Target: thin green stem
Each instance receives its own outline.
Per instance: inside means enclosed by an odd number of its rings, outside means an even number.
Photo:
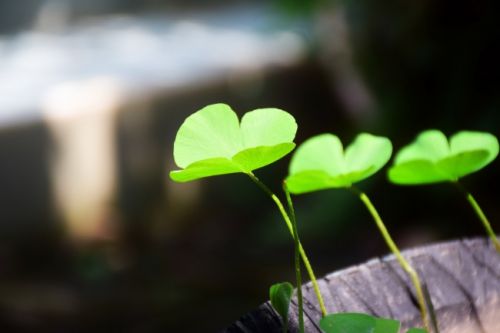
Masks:
[[[299,332],[304,333],[303,305],[302,290],[302,286],[301,267],[299,247],[300,247],[300,242],[297,225],[295,212],[290,194],[285,182],[283,182],[283,190],[285,193],[287,201],[289,214],[292,223],[294,238],[294,253],[295,267],[296,279],[297,291],[299,322]]]
[[[324,303],[323,299],[320,292],[319,286],[311,265],[305,252],[300,242],[299,243],[299,250],[302,260],[310,278],[322,313],[322,316],[326,316],[327,312]],[[283,205],[279,198],[263,183],[252,173],[246,173],[265,193],[269,195],[271,199],[275,202],[286,224],[288,229],[292,236],[294,236],[293,227],[289,217],[285,210]]]
[[[471,193],[467,191],[463,185],[456,180],[455,184],[461,191],[464,195],[472,207],[474,211],[482,223],[487,233],[495,247],[496,251],[500,253],[500,243],[489,221],[480,206]]]
[[[431,333],[425,298],[421,282],[419,277],[416,271],[402,255],[399,249],[393,240],[381,218],[374,206],[366,194],[360,190],[352,186],[350,189],[356,194],[365,205],[373,218],[381,234],[392,253],[394,254],[397,260],[403,269],[409,276],[415,289],[417,300],[419,304],[421,316],[426,329]]]

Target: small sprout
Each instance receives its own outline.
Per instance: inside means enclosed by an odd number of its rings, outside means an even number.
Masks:
[[[472,194],[465,189],[463,185],[458,182],[460,178],[480,170],[489,164],[497,157],[499,150],[499,144],[497,138],[492,134],[483,132],[461,131],[452,136],[449,141],[441,131],[435,130],[427,130],[418,135],[415,141],[404,147],[397,154],[393,165],[388,172],[388,177],[391,182],[401,185],[416,185],[446,182],[452,182],[460,189],[482,223],[496,250],[500,253],[500,244],[489,221]]]
[[[332,188],[349,187],[353,184],[371,176],[384,166],[390,158],[392,151],[392,146],[390,140],[384,137],[380,137],[365,133],[356,136],[355,141],[344,151],[341,142],[337,136],[330,134],[321,134],[306,140],[296,151],[290,163],[290,170],[287,185],[292,193],[297,194]]]
[[[453,182],[465,176],[482,169],[494,160],[498,154],[499,150],[498,140],[491,134],[482,132],[462,131],[452,136],[449,141],[440,130],[427,130],[418,135],[415,141],[400,150],[395,158],[394,165],[389,169],[388,176],[392,183],[404,185],[414,185],[436,183],[449,181]]]
[[[205,107],[187,118],[178,130],[174,145],[174,160],[181,169],[170,172],[171,179],[178,182],[185,182],[205,177],[242,172],[248,174],[254,170],[270,164],[280,159],[293,150],[295,146],[293,142],[297,129],[297,125],[293,117],[286,112],[275,108],[258,109],[245,114],[240,123],[235,112],[227,104],[214,104]]]
[[[278,283],[271,286],[269,291],[270,295],[270,300],[273,307],[278,313],[282,319],[283,328],[283,332],[286,333],[288,324],[289,312],[291,300],[293,293],[293,286],[288,282],[284,282],[282,283]]]

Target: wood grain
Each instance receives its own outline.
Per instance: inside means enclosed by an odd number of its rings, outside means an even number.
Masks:
[[[403,254],[418,271],[423,281],[427,285],[437,317],[441,333],[500,333],[500,256],[494,249],[490,242],[484,239],[473,239],[435,244],[404,251]],[[411,326],[422,326],[413,288],[405,274],[392,255],[382,258],[373,259],[365,263],[329,274],[318,281],[329,313],[344,312],[363,312],[382,317],[394,318],[402,321],[404,331]],[[266,302],[225,329],[220,333],[282,333],[280,316],[274,311],[268,302]],[[321,315],[311,284],[303,284],[306,333],[322,333],[318,325]],[[297,302],[293,300],[289,324],[290,332],[297,332]]]

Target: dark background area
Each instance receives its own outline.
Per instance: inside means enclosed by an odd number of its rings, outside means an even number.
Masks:
[[[463,129],[487,131],[499,136],[500,112],[500,29],[495,1],[330,1],[227,2],[191,1],[0,1],[0,56],[9,52],[7,41],[41,28],[35,24],[42,8],[63,9],[64,19],[57,26],[56,35],[91,19],[105,20],[112,15],[124,14],[135,17],[170,15],[180,19],[195,12],[219,12],[228,7],[243,11],[258,5],[282,28],[298,31],[306,46],[306,54],[288,66],[272,66],[259,72],[203,81],[184,88],[170,87],[141,91],[148,99],[120,106],[113,127],[115,185],[105,211],[93,222],[106,230],[81,237],[68,231],[67,222],[55,202],[53,164],[58,152],[57,138],[44,118],[23,123],[7,122],[0,127],[0,329],[4,332],[215,332],[268,299],[268,287],[277,281],[293,280],[293,244],[271,200],[243,175],[216,177],[187,184],[172,184],[167,173],[173,168],[172,147],[176,132],[185,117],[209,103],[227,102],[240,114],[264,106],[280,107],[294,115],[299,125],[296,143],[321,132],[334,132],[347,144],[361,131],[390,137],[396,150],[413,139],[422,129],[437,128],[449,135]],[[464,198],[449,184],[416,187],[397,187],[386,182],[385,170],[359,185],[369,194],[400,247],[406,248],[444,240],[482,235],[483,231]],[[389,252],[362,204],[346,190],[316,192],[295,198],[301,238],[318,276]],[[500,210],[498,205],[499,161],[464,180],[464,185],[474,193],[496,229],[500,229]],[[277,193],[289,161],[288,157],[255,173]],[[0,95],[8,93],[5,86],[0,85]],[[31,76],[29,69],[18,76]]]

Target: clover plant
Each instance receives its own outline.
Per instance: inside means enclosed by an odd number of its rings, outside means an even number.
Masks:
[[[499,150],[499,144],[497,139],[494,135],[484,132],[462,131],[455,134],[448,140],[440,130],[427,130],[418,135],[414,141],[400,150],[396,155],[393,166],[388,170],[388,177],[391,182],[402,185],[416,185],[446,182],[454,183],[462,191],[483,225],[498,252],[500,252],[500,244],[486,216],[473,196],[459,181],[463,177],[480,170],[489,164],[497,157]]]
[[[392,145],[389,139],[365,133],[358,135],[352,144],[344,150],[339,138],[331,134],[323,134],[310,138],[299,147],[292,158],[289,169],[289,175],[283,183],[288,212],[280,199],[252,172],[280,159],[290,153],[295,147],[294,139],[298,127],[293,116],[282,110],[274,108],[259,109],[246,113],[240,121],[234,111],[226,104],[211,104],[188,117],[178,130],[174,144],[174,160],[179,169],[170,172],[170,178],[179,183],[214,176],[242,172],[258,185],[275,203],[294,241],[295,266],[299,318],[299,332],[304,333],[301,267],[301,260],[311,280],[322,314],[320,326],[326,333],[398,333],[401,325],[398,321],[357,313],[347,313],[327,314],[316,278],[299,237],[293,204],[290,193],[299,194],[328,189],[339,188],[347,189],[359,197],[368,210],[386,243],[413,284],[425,329],[413,328],[406,333],[427,333],[431,321],[435,332],[439,332],[434,318],[428,316],[424,288],[416,271],[402,255],[389,233],[376,209],[366,194],[354,185],[379,171],[391,159]],[[449,144],[440,131],[428,131],[421,134],[415,142],[401,150],[389,172],[389,179],[396,184],[422,184],[449,181],[458,184],[458,179],[489,164],[498,155],[498,141],[491,134],[474,132],[461,132],[452,137]],[[270,287],[270,302],[283,320],[283,332],[286,333],[293,287],[289,282],[282,282]],[[499,250],[500,246],[487,219],[472,195],[461,187]],[[432,304],[427,296],[429,307],[432,312]]]
[[[403,269],[409,276],[414,286],[424,326],[428,329],[430,328],[425,299],[420,279],[416,271],[402,255],[389,233],[380,216],[367,195],[353,184],[365,179],[377,172],[388,162],[392,153],[392,145],[389,139],[364,133],[356,137],[353,143],[344,150],[341,142],[338,137],[332,134],[320,134],[305,141],[295,152],[289,165],[289,175],[286,180],[287,187],[293,194],[301,194],[319,190],[339,188],[349,189],[360,198],[372,216],[383,238]]]
[[[326,309],[313,271],[307,256],[299,241],[294,218],[290,218],[281,201],[270,189],[256,177],[253,171],[270,164],[285,156],[295,148],[294,140],[297,128],[295,120],[291,115],[284,111],[273,108],[258,109],[247,113],[243,116],[240,123],[235,112],[227,104],[214,104],[205,107],[188,117],[178,130],[174,144],[174,161],[180,169],[169,172],[171,179],[178,182],[185,182],[207,177],[235,173],[243,173],[252,179],[276,204],[288,229],[295,241],[295,250],[296,256],[300,255],[311,280],[323,314],[326,315]],[[296,267],[298,291],[300,291],[300,263]],[[299,317],[302,317],[301,297],[299,294]]]

